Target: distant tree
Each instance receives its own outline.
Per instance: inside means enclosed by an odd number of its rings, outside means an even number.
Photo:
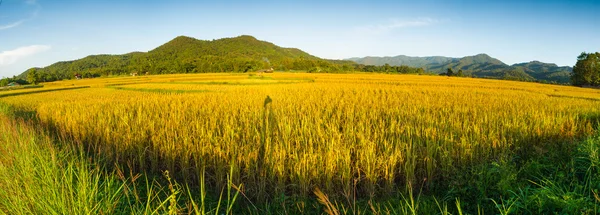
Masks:
[[[464,77],[464,74],[462,69],[459,69],[458,73],[455,75],[459,77]]]
[[[2,87],[7,86],[10,82],[9,78],[4,78],[0,80],[0,87]]]
[[[27,73],[27,80],[29,83],[36,84],[40,81],[40,76],[37,70],[38,69],[33,68],[31,70],[30,68],[28,72]]]
[[[571,81],[573,85],[580,86],[600,86],[600,52],[592,53],[587,53],[583,52],[578,56],[576,65],[573,68],[573,72],[571,76]]]
[[[308,69],[307,72],[310,73],[316,73],[321,72],[321,68],[317,67],[312,67]]]
[[[391,68],[391,66],[387,63],[385,63],[383,67],[385,73],[386,72],[390,72]]]
[[[449,67],[447,70],[447,71],[446,75],[449,76],[454,76],[455,75],[453,70],[451,70],[453,69]]]

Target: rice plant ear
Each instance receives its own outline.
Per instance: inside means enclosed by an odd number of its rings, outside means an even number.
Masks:
[[[327,195],[324,193],[317,187],[314,191],[315,196],[316,195],[319,202],[320,203],[324,206],[325,206],[324,211],[326,214],[331,215],[339,215],[340,213],[338,209],[335,204],[332,203]]]

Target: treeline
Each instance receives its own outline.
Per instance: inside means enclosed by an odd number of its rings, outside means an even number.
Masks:
[[[356,64],[354,68],[356,71],[367,72],[391,73],[412,74],[423,74],[427,72],[422,68],[417,68],[403,65],[399,66],[392,66],[388,64],[385,64],[380,66],[370,65]]]
[[[458,72],[453,72],[455,71],[451,68],[450,69],[449,67],[445,73],[441,73],[440,75],[445,76],[452,76],[461,77],[465,77],[467,76],[463,71],[462,69],[459,69]]]
[[[181,62],[177,59],[166,61],[154,61],[148,58],[128,58],[125,62],[113,63],[109,63],[105,60],[98,60],[98,56],[92,56],[80,60],[69,62],[60,62],[45,68],[33,68],[18,77],[28,80],[33,83],[38,82],[50,82],[60,80],[73,79],[78,75],[84,78],[106,77],[111,76],[128,75],[135,73],[139,75],[162,74],[201,73],[207,73],[232,72],[236,73],[251,72],[270,67],[278,71],[302,71],[320,73],[333,73],[353,71],[368,72],[377,72],[411,74],[421,74],[425,73],[425,69],[405,66],[368,66],[345,61],[335,61],[307,59],[303,58],[295,59],[285,59],[275,64],[269,64],[262,61],[246,58],[230,58],[211,56],[206,56]],[[116,56],[105,56],[107,60]],[[32,73],[37,75],[27,75]]]
[[[300,71],[324,73],[333,73],[353,71],[366,72],[378,72],[412,74],[422,74],[426,71],[422,68],[417,68],[406,66],[377,66],[357,64],[349,61],[314,59],[310,59],[302,57],[296,59],[288,58],[279,60],[272,63],[247,57],[239,57],[201,56],[196,58],[172,59],[168,56],[155,55],[151,57],[141,56],[135,56],[138,54],[126,54],[128,55],[112,56],[107,55],[91,56],[79,60],[67,62],[59,62],[45,68],[33,68],[28,70],[19,77],[25,79],[30,79],[27,74],[36,72],[37,82],[49,82],[68,79],[74,79],[76,75],[81,75],[82,78],[89,78],[136,74],[140,75],[153,74],[209,73],[231,72],[235,73],[252,72],[262,69],[271,68],[277,71]],[[157,60],[159,59],[170,59],[168,60]]]
[[[11,83],[16,83],[20,85],[29,84],[27,81],[15,76],[14,75],[11,79],[10,77],[0,79],[0,87],[4,87],[9,85]]]
[[[233,58],[214,56],[202,56],[197,58],[165,60],[155,60],[152,58],[132,58],[123,60],[117,63],[110,63],[106,60],[98,61],[97,56],[93,56],[70,62],[60,62],[45,68],[32,68],[18,77],[22,78],[26,78],[28,73],[35,71],[38,74],[39,82],[48,82],[67,79],[73,79],[77,75],[81,75],[82,78],[91,78],[105,76],[109,76],[128,75],[134,73],[141,75],[150,74],[168,74],[191,73],[209,73],[232,72],[236,73],[253,72],[262,69],[272,68],[278,71],[293,71],[326,72],[333,73],[337,72],[357,70],[353,63],[348,63],[340,64],[323,60],[307,59],[303,58],[297,59],[285,59],[276,63],[266,63],[262,61],[250,58],[241,57]],[[115,56],[109,56],[105,59],[113,58]]]

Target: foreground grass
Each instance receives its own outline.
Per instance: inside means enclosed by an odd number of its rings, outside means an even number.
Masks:
[[[40,133],[41,129],[30,121],[25,121],[8,117],[6,113],[0,114],[0,214],[176,214],[182,211],[195,212],[199,214],[211,213],[218,214],[231,212],[236,196],[227,195],[224,200],[215,201],[205,205],[202,190],[192,191],[199,196],[193,195],[190,189],[171,180],[168,171],[159,179],[149,179],[147,175],[125,173],[118,169],[114,171],[106,171],[104,167],[87,159],[82,150],[67,142],[58,142],[46,134]],[[5,112],[8,107],[2,107]],[[194,197],[199,197],[197,202]],[[229,191],[235,195],[235,191]]]

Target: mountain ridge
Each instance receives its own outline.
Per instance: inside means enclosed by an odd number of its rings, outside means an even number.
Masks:
[[[511,65],[505,63],[484,53],[458,58],[453,57],[435,56],[430,56],[420,57],[401,55],[381,57],[368,56],[366,57],[355,57],[346,59],[360,64],[382,66],[386,64],[393,66],[407,66],[424,68],[425,70],[437,73],[445,73],[448,68],[452,68],[455,72],[461,69],[467,75],[471,76],[489,78],[497,78],[528,81],[539,81],[564,84],[570,83],[570,75],[572,72],[572,67],[566,66],[561,66],[551,63],[546,63],[535,60],[528,62],[518,63]]]

